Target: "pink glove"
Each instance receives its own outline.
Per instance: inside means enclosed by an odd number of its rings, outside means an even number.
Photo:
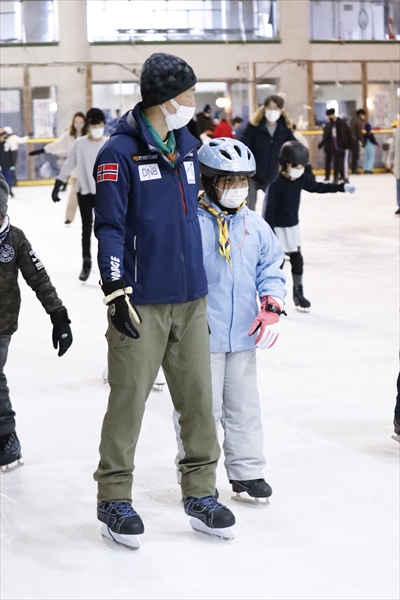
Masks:
[[[274,345],[278,338],[280,329],[280,324],[279,322],[281,313],[287,315],[280,307],[277,301],[270,296],[262,298],[260,311],[259,313],[253,322],[248,335],[253,335],[259,328],[260,330],[256,342],[256,347],[261,349],[270,348]]]

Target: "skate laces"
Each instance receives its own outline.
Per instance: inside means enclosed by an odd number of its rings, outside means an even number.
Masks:
[[[192,498],[188,503],[188,509],[190,509],[193,505],[197,503],[203,506],[211,512],[213,512],[221,508],[223,508],[223,505],[218,502],[213,495],[208,497],[196,498]]]
[[[108,513],[108,519],[110,519],[112,512],[115,512],[118,517],[124,518],[138,516],[138,515],[129,502],[121,502],[110,502],[108,507],[106,509],[106,513]]]
[[[15,433],[11,433],[9,438],[4,448],[6,450],[10,449],[14,442],[16,438]]]

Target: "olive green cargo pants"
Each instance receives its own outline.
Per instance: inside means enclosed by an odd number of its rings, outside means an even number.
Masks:
[[[138,307],[143,322],[138,327],[140,338],[136,340],[126,337],[109,325],[106,336],[108,343],[108,373],[110,392],[107,411],[103,423],[100,446],[100,463],[93,477],[98,483],[98,502],[117,500],[132,501],[132,488],[135,450],[138,440],[146,402],[159,369],[162,364],[174,406],[179,416],[184,455],[178,467],[182,475],[181,487],[183,497],[199,497],[215,495],[215,471],[220,453],[212,410],[212,393],[208,326],[206,316],[207,301],[205,297],[196,301],[178,304],[147,305]],[[172,428],[172,420],[164,425]]]

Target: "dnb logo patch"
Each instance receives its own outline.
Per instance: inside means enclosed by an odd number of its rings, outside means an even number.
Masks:
[[[118,164],[114,163],[104,163],[106,164],[99,165],[97,171],[97,182],[108,181],[118,181]]]
[[[5,244],[0,246],[0,262],[4,263],[8,263],[12,261],[13,260],[15,256],[15,252],[14,248],[10,245],[9,244]]]

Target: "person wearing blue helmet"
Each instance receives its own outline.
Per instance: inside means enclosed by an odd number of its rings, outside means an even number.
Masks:
[[[209,289],[207,315],[210,328],[210,340],[213,398],[213,409],[217,430],[221,424],[224,431],[223,445],[227,475],[237,498],[253,502],[265,501],[272,493],[272,489],[262,476],[265,464],[260,403],[256,378],[256,349],[272,348],[278,339],[280,316],[283,310],[285,294],[285,276],[280,268],[284,254],[269,225],[246,205],[249,189],[249,179],[256,171],[255,159],[248,147],[239,141],[227,138],[220,138],[209,141],[198,152],[203,192],[200,196],[198,212],[202,236],[204,262]],[[174,417],[178,446],[178,462],[182,460],[183,454],[178,416],[175,411]]]

